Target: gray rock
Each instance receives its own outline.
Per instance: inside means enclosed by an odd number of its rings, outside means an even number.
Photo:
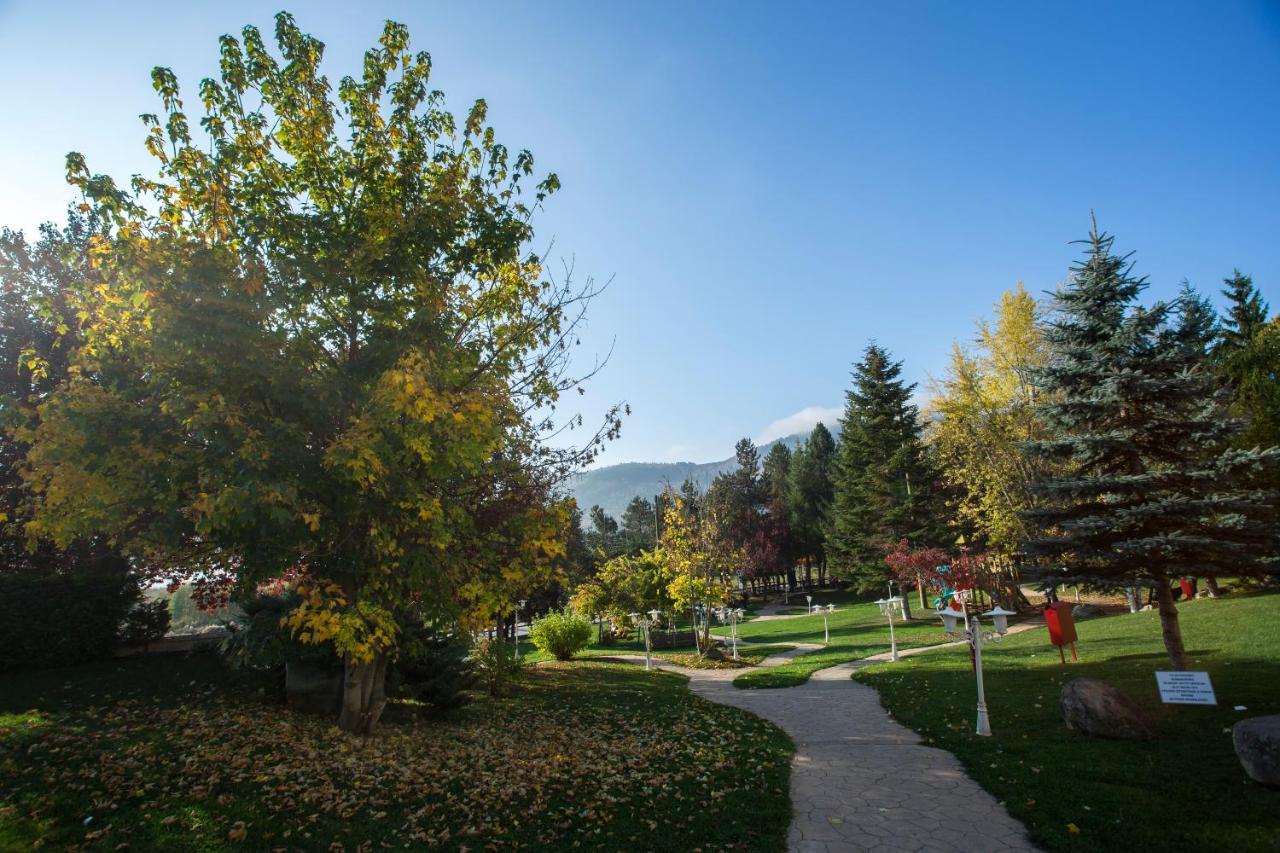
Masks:
[[[1083,734],[1104,738],[1141,740],[1153,737],[1153,725],[1147,713],[1125,694],[1105,682],[1090,678],[1078,678],[1065,685],[1062,692],[1061,709],[1064,720],[1069,728]]]
[[[286,664],[286,701],[289,708],[306,713],[336,715],[340,704],[342,685],[342,672],[316,663],[289,660]]]
[[[1232,729],[1233,742],[1237,756],[1249,777],[1260,784],[1274,788],[1280,788],[1280,715],[1271,715],[1240,720]]]
[[[1103,615],[1105,611],[1103,607],[1097,605],[1081,603],[1073,606],[1071,613],[1074,620],[1078,621],[1089,618]]]

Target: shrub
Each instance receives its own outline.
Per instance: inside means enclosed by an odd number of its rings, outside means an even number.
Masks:
[[[116,647],[120,625],[141,595],[137,583],[125,572],[0,572],[0,670],[71,665],[108,656]]]
[[[466,692],[476,683],[476,667],[469,656],[470,646],[464,636],[450,636],[420,625],[412,625],[403,629],[401,650],[388,677],[387,693],[394,698],[409,699],[429,705],[430,716],[443,717],[463,706],[469,700]]]
[[[242,618],[224,623],[230,634],[219,648],[230,665],[240,669],[263,670],[280,669],[289,660],[331,664],[337,657],[331,642],[318,645],[301,643],[293,637],[289,629],[282,624],[285,616],[296,607],[300,599],[291,591],[277,595],[261,594],[241,604]]]
[[[520,669],[520,661],[515,657],[513,647],[500,640],[483,637],[474,643],[470,660],[481,683],[490,694],[496,696],[504,693]]]
[[[170,613],[169,602],[163,598],[152,598],[138,603],[134,608],[127,613],[119,628],[119,641],[125,645],[140,645],[145,646],[164,637],[170,626]]]
[[[530,639],[539,650],[563,661],[571,659],[575,654],[589,645],[592,631],[592,624],[583,617],[567,612],[552,612],[541,619],[534,621],[530,629]]]

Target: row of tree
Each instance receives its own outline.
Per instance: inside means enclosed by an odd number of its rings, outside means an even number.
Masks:
[[[1129,258],[1114,254],[1112,237],[1094,231],[1067,281],[1042,306],[1020,285],[1001,296],[993,322],[980,322],[973,346],[957,346],[923,417],[912,402],[915,386],[902,379],[902,364],[873,342],[854,368],[837,443],[821,424],[794,454],[778,442],[762,463],[747,439],[736,446],[737,470],[718,476],[705,495],[690,497],[714,519],[715,535],[737,554],[740,581],[782,576],[794,588],[797,567],[831,572],[861,590],[876,592],[893,576],[921,591],[937,574],[924,564],[947,561],[997,599],[1018,605],[1023,580],[1127,591],[1135,610],[1143,587],[1157,600],[1172,665],[1186,667],[1171,584],[1183,576],[1203,578],[1215,594],[1217,577],[1266,578],[1275,573],[1277,461],[1280,456],[1280,328],[1249,277],[1237,272],[1226,280],[1224,317],[1187,284],[1174,300],[1141,304],[1146,280],[1134,275]],[[618,546],[652,541],[652,504],[640,500],[628,508]],[[610,520],[595,508],[594,537]]]

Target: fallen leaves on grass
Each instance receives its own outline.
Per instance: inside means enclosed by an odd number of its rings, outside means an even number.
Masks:
[[[559,848],[585,838],[585,848],[649,847],[684,837],[693,842],[707,803],[775,788],[790,758],[764,721],[668,688],[659,701],[644,684],[602,686],[607,700],[583,690],[583,674],[548,666],[529,676],[543,688],[458,722],[384,726],[366,741],[340,734],[328,720],[292,714],[239,697],[202,692],[173,707],[135,700],[63,713],[50,725],[0,740],[0,786],[32,835],[92,849],[129,841],[143,847],[182,832],[196,847],[246,842],[251,824],[266,826],[283,838],[331,839],[352,849],[371,837],[394,846],[456,847],[462,839],[513,848]],[[68,815],[83,815],[95,801],[115,812],[113,826],[95,833],[71,832]],[[554,690],[556,680],[570,682],[567,696]]]

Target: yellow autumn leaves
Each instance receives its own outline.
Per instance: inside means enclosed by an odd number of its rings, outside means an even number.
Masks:
[[[349,656],[357,663],[367,663],[395,647],[398,631],[395,619],[387,609],[363,600],[350,606],[347,597],[340,586],[328,581],[304,579],[296,589],[302,600],[298,606],[283,618],[282,622],[300,642],[316,645],[332,642],[338,655]]]

